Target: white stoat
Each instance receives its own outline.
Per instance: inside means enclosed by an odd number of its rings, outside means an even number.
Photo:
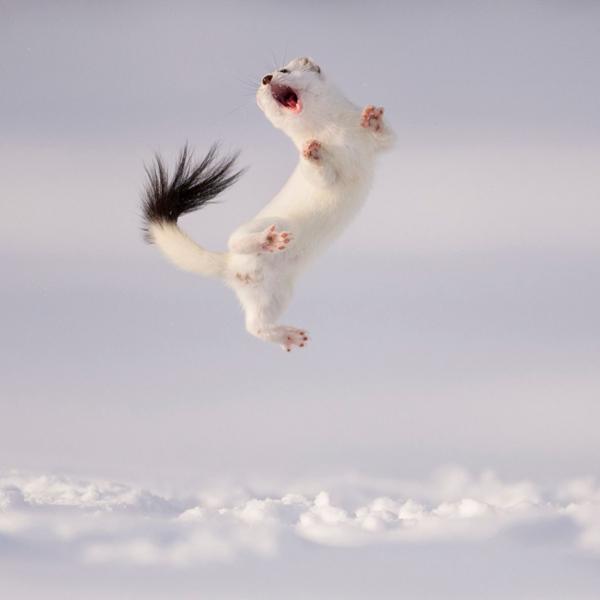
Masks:
[[[297,58],[283,68],[265,75],[256,95],[258,105],[273,125],[286,133],[300,152],[299,163],[279,193],[249,222],[238,228],[229,239],[229,251],[224,253],[211,252],[199,246],[177,227],[177,217],[200,207],[234,182],[241,172],[232,172],[235,157],[217,161],[214,146],[200,164],[193,165],[186,148],[180,156],[175,174],[170,179],[159,157],[154,168],[148,171],[149,180],[144,205],[148,237],[178,267],[207,276],[218,277],[234,290],[244,309],[247,331],[260,339],[280,344],[286,351],[306,345],[308,337],[305,329],[279,324],[278,320],[291,299],[296,277],[309,261],[347,225],[366,199],[373,175],[375,155],[392,144],[393,134],[383,122],[383,109],[369,106],[361,110],[344,97],[310,58]]]

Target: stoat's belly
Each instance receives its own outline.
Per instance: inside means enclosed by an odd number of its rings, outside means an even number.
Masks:
[[[296,271],[302,262],[303,255],[299,246],[292,246],[284,252],[274,254],[266,253],[240,254],[230,253],[228,260],[228,279],[232,284],[255,285],[263,285],[268,281],[280,278],[287,279],[289,273]]]

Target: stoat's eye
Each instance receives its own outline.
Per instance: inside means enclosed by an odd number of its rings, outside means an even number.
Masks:
[[[282,73],[287,74],[291,72],[289,70],[284,68],[285,69],[280,69],[279,72]]]

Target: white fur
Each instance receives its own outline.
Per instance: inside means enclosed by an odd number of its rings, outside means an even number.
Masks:
[[[392,144],[393,135],[380,119],[378,129],[366,126],[361,110],[345,98],[310,59],[300,58],[292,61],[285,67],[290,73],[272,72],[272,82],[260,85],[257,94],[257,103],[271,123],[290,137],[300,152],[299,163],[281,191],[249,222],[238,228],[229,239],[229,252],[222,254],[209,252],[196,244],[175,225],[152,225],[150,232],[156,244],[178,267],[208,276],[218,276],[235,291],[245,312],[247,330],[258,338],[280,344],[285,350],[304,345],[308,337],[305,330],[281,325],[276,323],[291,299],[295,279],[310,260],[341,232],[365,201],[372,180],[375,155]],[[297,92],[302,110],[294,111],[278,103],[270,92],[273,84],[287,85]],[[321,144],[319,160],[303,157],[303,149],[313,139]]]
[[[224,276],[226,263],[225,254],[207,251],[196,243],[174,224],[165,222],[152,222],[149,226],[149,233],[153,241],[162,251],[178,268],[206,276],[219,277]]]

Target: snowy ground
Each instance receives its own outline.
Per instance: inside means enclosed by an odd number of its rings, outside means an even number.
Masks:
[[[0,480],[0,544],[2,581],[13,598],[28,592],[55,598],[92,580],[85,597],[150,597],[165,594],[155,580],[193,583],[193,587],[175,591],[178,597],[259,597],[366,598],[373,574],[381,570],[376,597],[470,597],[565,598],[564,580],[577,572],[581,589],[600,585],[600,485],[591,478],[570,481],[548,490],[528,481],[501,481],[491,471],[475,476],[457,467],[442,469],[426,481],[382,480],[356,476],[291,484],[285,490],[219,489],[174,496],[109,481],[6,473]],[[345,565],[364,574],[351,590],[348,585],[356,573],[332,587],[335,575]],[[466,569],[481,568],[482,555],[490,561],[484,578],[475,574],[465,587]],[[422,561],[424,550],[430,558],[420,566],[428,575],[416,585],[413,562]],[[520,582],[523,559],[535,563],[527,587]],[[560,565],[560,569],[539,573],[536,563],[543,560],[546,566]],[[56,588],[56,573],[68,574],[69,584]],[[453,580],[446,564],[439,573],[438,561],[449,561],[455,570]],[[289,578],[278,578],[281,569],[289,571]],[[485,592],[481,591],[482,579],[488,581]],[[227,576],[216,583],[217,573]],[[262,584],[255,575],[264,573]],[[30,575],[23,580],[24,568]]]

